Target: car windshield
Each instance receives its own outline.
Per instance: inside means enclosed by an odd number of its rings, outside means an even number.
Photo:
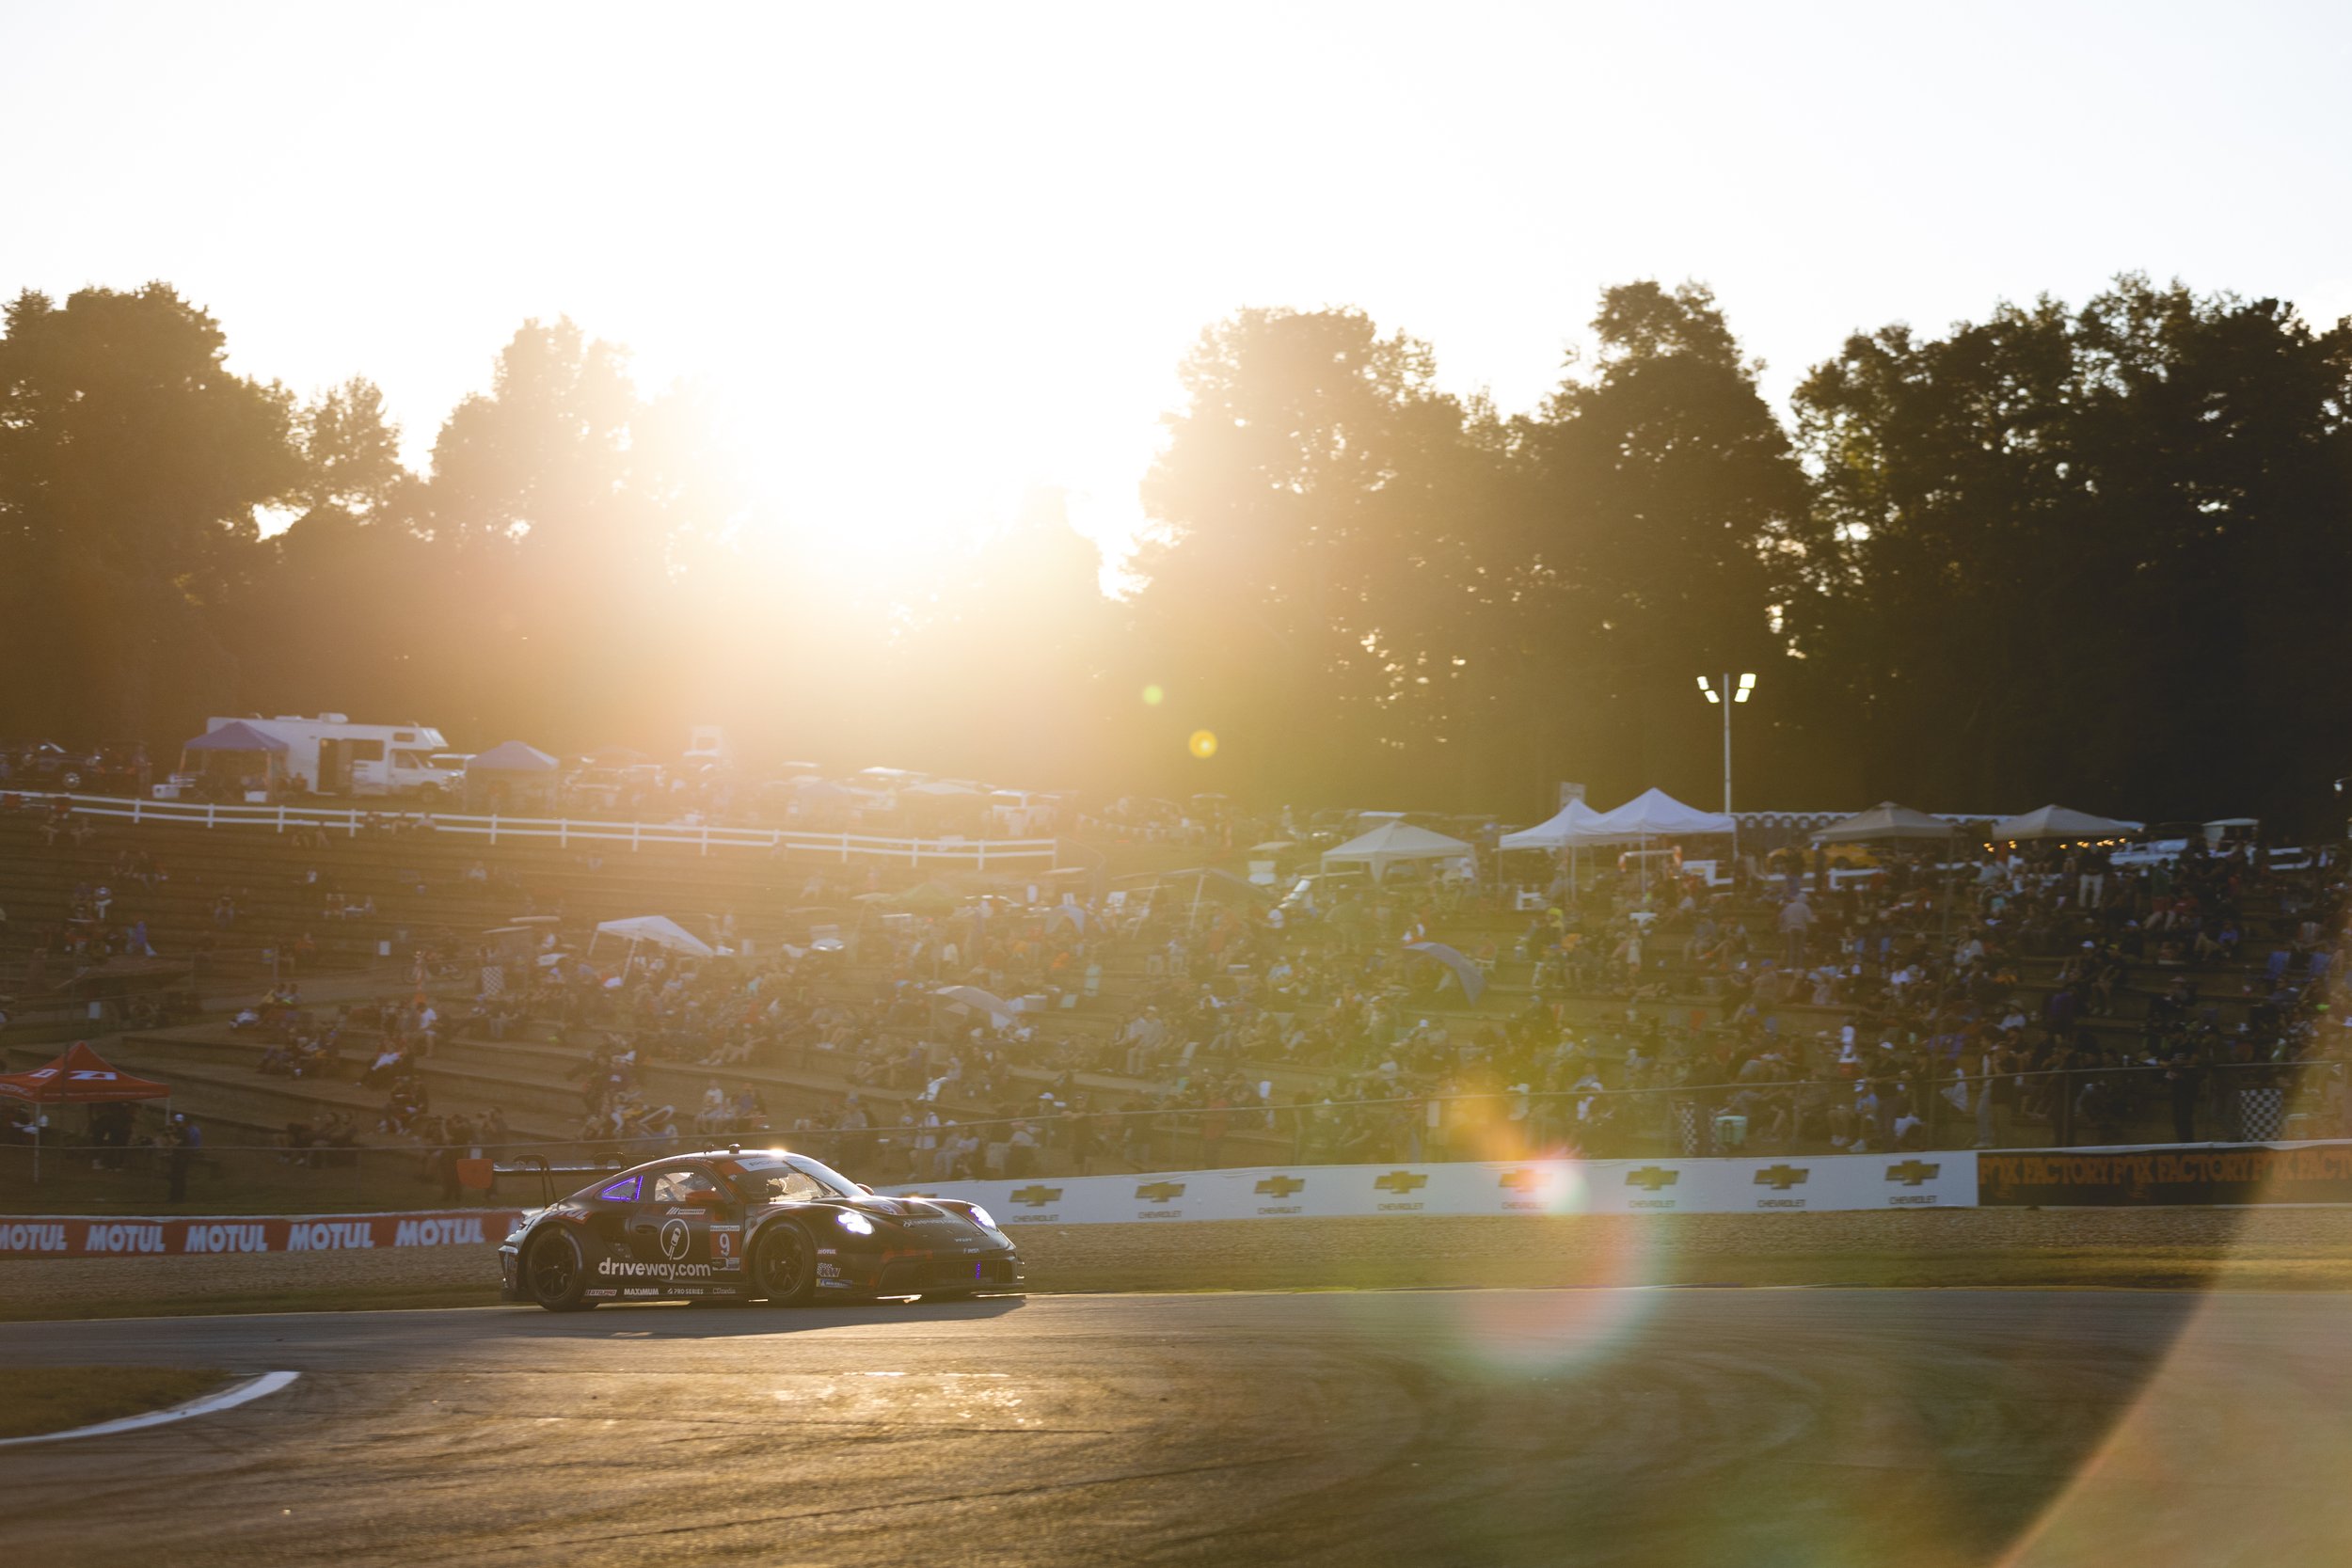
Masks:
[[[747,1153],[733,1161],[730,1180],[740,1196],[748,1202],[802,1201],[821,1197],[857,1196],[862,1190],[856,1183],[819,1162],[803,1155],[780,1153]]]

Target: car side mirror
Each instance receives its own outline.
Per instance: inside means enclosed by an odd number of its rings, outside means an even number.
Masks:
[[[868,1196],[874,1196],[875,1190],[871,1186],[861,1182],[856,1184],[860,1192]]]

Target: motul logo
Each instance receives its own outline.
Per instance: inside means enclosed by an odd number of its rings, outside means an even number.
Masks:
[[[61,1224],[0,1224],[0,1252],[61,1252],[67,1250],[65,1227]]]
[[[91,1223],[85,1232],[84,1250],[90,1253],[162,1253],[166,1250],[162,1227],[153,1225]]]
[[[354,1221],[295,1223],[289,1229],[286,1250],[290,1252],[373,1248],[374,1244],[373,1227],[368,1220]]]
[[[259,1224],[191,1224],[187,1228],[183,1250],[187,1253],[257,1253],[269,1251],[266,1227]],[[306,1227],[296,1226],[297,1232]]]

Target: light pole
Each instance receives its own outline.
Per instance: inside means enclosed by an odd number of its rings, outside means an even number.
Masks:
[[[1708,703],[1722,708],[1723,720],[1724,813],[1730,817],[1732,807],[1731,705],[1747,703],[1757,679],[1752,672],[1738,674],[1736,685],[1732,675],[1727,673],[1720,676],[1721,688],[1710,684],[1709,678],[1704,675],[1696,677],[1698,687]],[[1732,857],[1736,872],[1739,853],[1737,821],[1732,819]]]

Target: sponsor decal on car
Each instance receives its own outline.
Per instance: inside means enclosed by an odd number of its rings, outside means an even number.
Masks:
[[[606,1277],[678,1279],[704,1278],[708,1276],[711,1271],[708,1264],[668,1262],[656,1263],[606,1258],[598,1260],[596,1273]]]

